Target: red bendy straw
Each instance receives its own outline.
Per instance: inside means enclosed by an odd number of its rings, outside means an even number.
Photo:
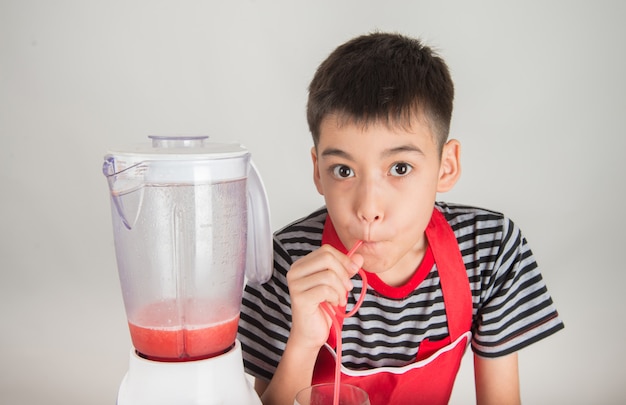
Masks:
[[[338,312],[326,302],[321,304],[323,308],[331,318],[335,330],[336,338],[336,344],[337,358],[335,366],[334,393],[333,405],[339,405],[339,395],[341,376],[341,353],[342,349],[341,334],[341,325],[339,322],[339,318],[346,318],[354,315],[361,305],[364,299],[367,288],[367,278],[362,268],[358,272],[362,279],[362,288],[361,293],[353,309],[349,313]],[[358,240],[346,255],[350,258],[362,244],[363,240]]]
[[[347,254],[348,257],[352,257],[352,256],[356,251],[363,243],[363,242],[364,241],[360,240],[355,243],[355,245],[350,250]]]

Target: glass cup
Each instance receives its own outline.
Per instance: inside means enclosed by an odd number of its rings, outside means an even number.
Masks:
[[[295,398],[294,405],[334,405],[335,383],[325,383],[310,386],[298,392]],[[369,397],[366,391],[353,385],[347,384],[340,384],[339,389],[339,398],[338,405],[370,405]]]

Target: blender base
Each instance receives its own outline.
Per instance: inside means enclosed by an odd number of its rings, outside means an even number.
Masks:
[[[159,405],[163,404],[192,405],[212,405],[222,404],[245,405],[261,405],[261,401],[246,376],[243,367],[241,345],[239,341],[235,341],[234,347],[229,351],[219,356],[203,360],[184,362],[159,362],[145,359],[137,355],[134,348],[131,352],[128,372],[124,378],[120,387],[117,400],[117,405]]]

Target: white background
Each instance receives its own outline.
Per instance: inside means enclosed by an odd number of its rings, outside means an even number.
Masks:
[[[521,226],[536,255],[567,329],[519,353],[524,404],[616,404],[626,402],[624,291],[624,174],[626,95],[626,3],[619,1],[434,2],[422,1],[221,1],[0,1],[0,402],[8,404],[113,404],[127,366],[130,343],[115,264],[107,184],[101,172],[102,158],[110,146],[143,141],[148,134],[207,134],[217,141],[241,141],[252,153],[268,189],[274,230],[322,204],[312,185],[309,152],[311,143],[305,119],[306,88],[317,66],[336,46],[351,37],[378,29],[418,36],[439,50],[451,68],[457,93],[451,134],[463,144],[463,176],[455,190],[439,198],[503,211]],[[471,360],[468,356],[455,386],[452,404],[473,403]]]

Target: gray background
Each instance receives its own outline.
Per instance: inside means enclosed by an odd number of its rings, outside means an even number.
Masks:
[[[624,267],[622,256],[626,219],[623,208],[626,94],[626,8],[621,1],[439,2],[415,1],[321,1],[311,2],[271,1],[0,1],[0,323],[0,402],[15,404],[113,404],[128,361],[130,342],[115,266],[107,184],[101,173],[102,157],[111,146],[142,141],[149,134],[207,134],[217,141],[239,141],[249,148],[263,176],[270,199],[274,230],[322,204],[311,183],[310,140],[304,114],[307,85],[317,65],[335,46],[352,37],[380,28],[420,37],[439,50],[449,64],[458,90],[451,134],[463,144],[463,175],[457,188],[440,199],[478,205],[505,212],[521,226],[531,244],[567,329],[520,352],[521,385],[525,404],[613,404],[626,402],[624,331]],[[468,356],[458,379],[451,403],[465,404],[474,402],[471,360]]]

